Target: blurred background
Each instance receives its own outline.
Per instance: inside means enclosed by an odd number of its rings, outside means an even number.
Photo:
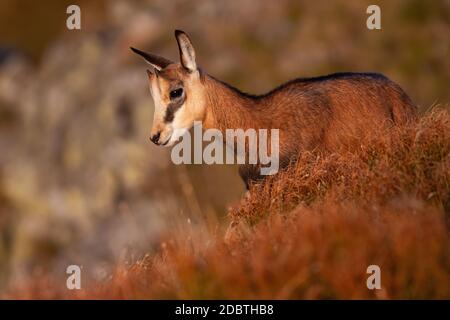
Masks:
[[[156,147],[148,140],[153,114],[152,100],[147,88],[145,63],[129,51],[129,45],[178,60],[178,51],[173,34],[174,29],[182,29],[190,35],[195,45],[198,64],[209,73],[245,91],[262,93],[291,78],[314,76],[343,71],[373,71],[383,73],[401,85],[424,113],[431,105],[450,102],[450,0],[341,1],[257,0],[222,1],[170,1],[164,0],[130,1],[2,0],[0,4],[0,291],[9,284],[49,271],[64,273],[68,264],[84,265],[95,277],[106,277],[111,266],[119,260],[133,260],[151,252],[163,233],[177,231],[177,221],[188,220],[194,227],[198,219],[215,219],[225,226],[227,209],[243,196],[244,189],[234,166],[174,166],[170,160],[170,149]],[[366,27],[366,7],[377,3],[381,8],[382,30],[369,31]],[[75,3],[81,7],[81,30],[66,30],[66,7]]]

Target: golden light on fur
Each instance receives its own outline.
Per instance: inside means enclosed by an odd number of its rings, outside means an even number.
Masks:
[[[190,129],[195,121],[202,121],[204,129],[215,128],[224,133],[226,129],[280,129],[280,149],[279,162],[282,168],[296,159],[302,152],[311,151],[331,152],[351,150],[360,144],[364,137],[375,130],[405,123],[416,118],[416,107],[405,92],[395,83],[382,75],[374,73],[339,73],[313,78],[299,78],[288,82],[263,95],[255,95],[247,94],[209,75],[197,67],[194,47],[189,37],[182,31],[176,30],[175,34],[180,53],[180,63],[170,62],[166,59],[152,54],[133,49],[155,68],[154,72],[149,72],[149,83],[155,106],[151,140],[157,144],[171,146],[186,132]],[[240,167],[240,174],[247,185],[262,178],[254,165],[245,164]]]

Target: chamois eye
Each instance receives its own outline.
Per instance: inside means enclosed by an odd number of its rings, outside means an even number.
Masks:
[[[171,100],[181,97],[183,93],[183,89],[181,88],[180,88],[170,91],[170,98]]]

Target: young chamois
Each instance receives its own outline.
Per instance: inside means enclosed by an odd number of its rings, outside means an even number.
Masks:
[[[226,129],[279,129],[279,159],[280,167],[286,166],[302,152],[315,150],[327,152],[334,152],[360,144],[365,134],[386,125],[401,124],[415,118],[416,108],[408,96],[398,85],[382,75],[374,73],[339,73],[313,78],[301,78],[290,81],[262,95],[249,95],[207,74],[197,66],[193,44],[187,34],[176,29],[175,36],[179,47],[180,63],[173,62],[165,58],[133,48],[131,50],[141,56],[154,67],[154,72],[147,70],[149,84],[155,107],[153,126],[151,132],[151,140],[158,145],[171,146],[192,127],[195,121],[201,121],[204,129],[215,128],[224,133]],[[262,178],[257,165],[244,164],[240,166],[239,173],[248,187],[250,182]]]

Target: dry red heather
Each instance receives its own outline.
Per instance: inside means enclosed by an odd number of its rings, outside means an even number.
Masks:
[[[30,287],[12,290],[9,297],[22,298],[132,298],[248,298],[307,299],[328,298],[347,299],[358,298],[381,299],[450,299],[450,249],[449,226],[450,198],[450,116],[447,111],[436,109],[421,117],[418,122],[394,128],[389,133],[369,135],[353,153],[323,155],[311,153],[304,154],[284,171],[262,183],[251,187],[251,195],[230,211],[229,218],[234,222],[225,242],[221,221],[199,223],[169,234],[162,240],[158,253],[150,255],[131,265],[118,265],[109,280],[89,283],[83,290],[73,294],[49,279],[36,282]],[[366,286],[367,268],[371,264],[380,265],[382,290],[368,290]]]

